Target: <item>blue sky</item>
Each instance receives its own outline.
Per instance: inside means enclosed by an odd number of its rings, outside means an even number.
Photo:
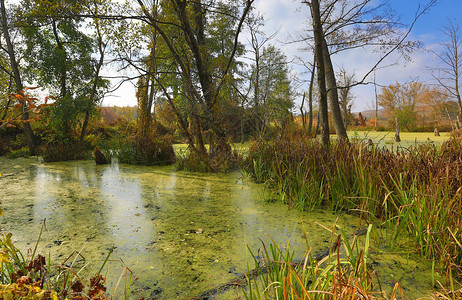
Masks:
[[[462,0],[439,0],[437,5],[419,19],[409,38],[422,41],[424,45],[424,50],[413,53],[411,63],[399,58],[399,54],[393,55],[384,62],[382,66],[393,65],[376,72],[377,83],[383,85],[392,84],[396,82],[405,82],[416,79],[429,84],[434,83],[429,68],[437,62],[433,53],[426,50],[437,51],[440,47],[439,43],[444,42],[443,27],[451,19],[459,25],[462,35]],[[290,35],[294,36],[296,31],[300,32],[310,24],[305,23],[310,17],[308,7],[299,3],[302,1],[282,0],[256,0],[256,7],[267,19],[265,31],[270,33],[279,28],[279,33],[274,43],[283,48],[289,59],[298,56],[311,60],[311,54],[300,52],[297,45],[287,43]],[[333,62],[336,68],[344,67],[356,74],[357,78],[362,77],[378,59],[378,55],[369,49],[360,49],[333,56]],[[373,85],[354,87],[353,92],[355,96],[355,104],[352,111],[372,110],[375,97]],[[390,5],[401,17],[402,22],[408,24],[413,20],[419,4],[424,5],[426,1],[406,0],[390,0]],[[300,70],[295,65],[294,70]]]
[[[414,31],[415,35],[435,34],[436,39],[440,32],[441,24],[446,24],[448,19],[458,22],[460,25],[462,22],[462,0],[439,0],[436,6],[435,6],[426,14],[420,18]],[[402,15],[403,21],[410,22],[414,15],[419,3],[425,3],[421,1],[409,0],[390,0],[390,4],[396,11]]]

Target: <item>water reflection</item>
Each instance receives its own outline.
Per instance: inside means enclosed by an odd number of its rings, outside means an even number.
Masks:
[[[139,167],[115,164],[96,166],[93,161],[36,164],[32,172],[24,172],[12,177],[4,178],[0,181],[4,197],[2,205],[6,215],[1,221],[2,230],[13,233],[19,246],[30,246],[37,239],[42,221],[45,217],[47,231],[43,234],[40,251],[46,254],[50,253],[58,263],[74,251],[82,251],[89,273],[95,272],[113,246],[115,250],[111,258],[115,260],[108,265],[108,282],[115,285],[122,268],[121,261],[140,278],[133,288],[134,292],[147,298],[158,297],[162,299],[183,298],[193,296],[234,279],[238,273],[246,271],[246,244],[255,252],[261,245],[260,237],[267,242],[266,232],[279,243],[284,245],[288,240],[304,249],[302,221],[309,232],[309,240],[315,251],[323,249],[328,245],[329,233],[315,224],[315,220],[328,226],[334,223],[336,216],[324,213],[300,213],[279,204],[266,204],[262,199],[262,187],[239,180],[239,174],[199,174],[184,172],[174,172],[172,167]],[[356,220],[349,216],[343,216],[338,223],[344,228],[352,230]]]

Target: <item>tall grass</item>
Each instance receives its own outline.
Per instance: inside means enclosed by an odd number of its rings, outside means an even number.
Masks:
[[[106,157],[114,157],[118,158],[119,162],[137,165],[167,165],[175,163],[175,153],[173,147],[172,140],[168,137],[151,134],[145,137],[136,135],[128,139],[125,138],[112,141],[102,147]]]
[[[397,283],[392,292],[388,293],[382,289],[375,272],[368,267],[368,257],[372,226],[370,224],[364,241],[360,242],[355,236],[350,240],[343,231],[336,235],[335,225],[331,236],[332,245],[329,249],[327,257],[313,257],[307,240],[307,248],[305,258],[300,261],[293,261],[293,253],[288,246],[283,251],[273,240],[268,246],[263,243],[258,256],[251,253],[256,268],[255,277],[249,272],[247,287],[243,291],[246,299],[311,299],[315,300],[328,299],[395,299],[399,296],[404,299],[402,292]]]
[[[260,182],[265,182],[280,199],[289,205],[304,210],[310,210],[327,207],[335,211],[353,211],[370,221],[385,229],[382,237],[390,247],[418,253],[424,258],[437,261],[446,272],[451,273],[453,278],[462,279],[462,190],[462,132],[457,132],[439,148],[432,144],[426,144],[396,151],[381,149],[360,142],[350,143],[333,143],[329,149],[300,133],[287,132],[270,141],[258,141],[251,145],[248,157],[245,164],[247,172],[251,174]]]

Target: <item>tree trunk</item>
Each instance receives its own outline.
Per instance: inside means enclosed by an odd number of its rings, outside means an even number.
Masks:
[[[19,70],[19,65],[16,59],[14,49],[10,37],[8,29],[7,18],[5,4],[4,0],[0,0],[1,19],[2,31],[6,44],[11,67],[16,87],[16,93],[24,92],[23,89],[24,89]],[[29,120],[29,115],[26,103],[22,103],[22,109],[23,113],[21,117],[23,121],[23,129],[27,144],[32,155],[35,155],[36,149],[36,138],[31,127],[30,123],[25,121]]]
[[[309,98],[308,96],[309,112],[308,131],[309,136],[311,136],[312,132],[313,116],[313,93],[314,79],[316,68],[316,58],[314,55],[313,60],[313,69],[312,69],[310,82],[309,89]],[[316,136],[316,133],[313,135]]]
[[[344,124],[341,112],[339,103],[339,99],[336,80],[334,71],[328,48],[327,43],[324,36],[322,38],[322,47],[324,64],[326,80],[328,92],[328,97],[330,101],[333,119],[334,128],[339,141],[343,141],[348,142],[348,138]]]
[[[259,93],[260,89],[259,81],[260,77],[260,60],[259,49],[256,49],[255,64],[255,75],[254,96],[254,103],[255,117],[257,134],[261,139],[261,135],[263,124],[259,123],[260,109],[260,101],[259,97],[260,97]]]
[[[99,28],[97,28],[98,38],[98,48],[100,56],[99,60],[96,66],[93,85],[92,86],[91,94],[90,94],[87,107],[85,111],[85,118],[84,123],[82,127],[80,138],[80,142],[83,142],[86,132],[87,127],[89,122],[91,108],[95,102],[97,91],[99,75],[102,66],[104,62],[104,52],[102,39],[101,34],[99,30]]]
[[[303,108],[305,100],[306,94],[305,92],[303,95],[302,102],[300,106],[300,110],[302,122],[303,130],[307,129],[306,128],[306,113],[305,113]]]
[[[67,57],[64,46],[62,42],[59,37],[57,30],[57,26],[55,20],[53,20],[52,23],[53,34],[55,38],[57,44],[57,48],[64,52],[65,54],[65,61],[62,65],[60,82],[61,88],[60,94],[61,98],[65,98],[67,94],[67,72],[66,63]]]
[[[313,137],[316,138],[319,131],[320,123],[320,112],[318,109],[317,118],[317,122]]]
[[[459,129],[461,128],[462,114],[462,103],[461,96],[458,89],[458,87],[456,84],[456,96],[458,105],[459,113],[457,117],[457,121],[456,126],[457,124],[457,129]]]
[[[324,39],[322,26],[321,19],[319,1],[317,0],[312,0],[310,8],[312,17],[315,43],[315,51],[316,61],[318,66],[317,71],[317,77],[318,87],[320,92],[319,107],[320,115],[318,120],[321,126],[321,137],[323,145],[328,148],[330,144],[329,130],[328,113],[327,95],[326,84],[326,79],[323,48],[323,41]]]

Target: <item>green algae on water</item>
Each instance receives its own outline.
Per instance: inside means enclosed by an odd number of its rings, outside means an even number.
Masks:
[[[315,222],[331,227],[338,216],[337,225],[351,235],[360,221],[350,215],[336,215],[323,211],[308,213],[299,212],[279,203],[268,204],[264,200],[262,186],[241,180],[239,173],[223,174],[203,174],[174,171],[173,167],[148,167],[117,164],[97,165],[92,161],[81,161],[50,163],[45,164],[33,159],[8,160],[0,157],[0,173],[12,175],[0,177],[0,185],[2,192],[2,205],[5,215],[0,221],[2,232],[12,232],[15,243],[21,249],[26,249],[34,246],[44,219],[46,219],[46,228],[39,245],[39,253],[46,255],[50,254],[55,264],[63,263],[72,253],[81,252],[78,265],[84,268],[81,275],[93,275],[100,267],[110,250],[115,248],[105,269],[108,285],[114,287],[125,265],[138,277],[131,289],[134,297],[168,299],[192,297],[230,282],[247,270],[246,247],[257,253],[263,242],[268,243],[271,238],[282,246],[289,242],[299,259],[304,256],[305,244],[303,226],[307,231],[309,242],[314,253],[326,249],[330,242],[330,233]]]

